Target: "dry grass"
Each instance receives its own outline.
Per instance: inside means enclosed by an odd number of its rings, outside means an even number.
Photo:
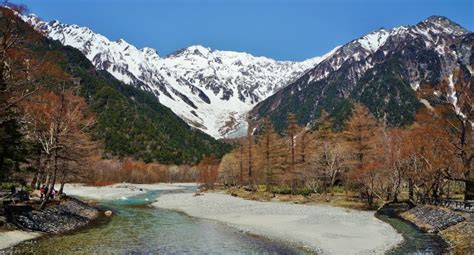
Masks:
[[[440,235],[446,240],[451,243],[454,248],[454,254],[474,254],[474,215],[467,213],[463,215],[466,219],[466,220],[444,230],[440,231]]]
[[[374,207],[370,207],[364,202],[355,197],[353,193],[349,192],[348,194],[344,193],[324,194],[312,194],[308,196],[287,194],[273,194],[259,187],[256,191],[249,191],[242,188],[229,188],[224,190],[227,194],[249,200],[262,201],[270,201],[291,202],[299,204],[321,204],[352,209],[363,210],[369,210],[374,209]]]

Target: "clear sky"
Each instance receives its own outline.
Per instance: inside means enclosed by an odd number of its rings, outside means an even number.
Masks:
[[[265,56],[280,60],[300,60],[324,54],[333,48],[381,27],[389,28],[401,25],[414,24],[432,15],[444,15],[473,32],[474,28],[474,0],[315,0],[311,1],[307,0],[11,0],[11,2],[26,4],[30,11],[48,21],[57,19],[64,23],[86,26],[112,40],[122,38],[140,48],[146,46],[157,49],[159,55],[165,55],[184,47],[199,44],[213,49],[243,51],[259,56]]]

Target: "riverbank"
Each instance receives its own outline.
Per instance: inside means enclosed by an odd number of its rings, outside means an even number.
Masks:
[[[348,209],[322,205],[308,205],[278,202],[262,202],[246,200],[221,193],[204,193],[198,196],[188,193],[180,194],[163,194],[153,205],[157,207],[182,211],[192,216],[220,221],[246,232],[302,245],[319,253],[328,254],[365,254],[372,253],[381,254],[403,241],[402,236],[389,225],[376,218],[372,212]]]
[[[101,211],[97,208],[73,197],[63,196],[60,199],[51,201],[44,209],[40,210],[36,208],[40,204],[24,204],[6,205],[5,209],[8,221],[21,230],[35,231],[43,233],[58,234],[67,232],[86,226],[99,217]]]
[[[194,218],[176,211],[151,207],[151,203],[164,194],[189,192],[194,193],[195,187],[186,188],[185,190],[151,191],[127,199],[97,201],[97,205],[112,210],[115,216],[105,219],[107,224],[95,224],[91,228],[62,235],[49,235],[38,239],[33,242],[24,242],[9,250],[14,254],[302,254],[301,250],[293,245],[275,240],[263,238],[259,236],[249,235],[238,230],[215,221]]]
[[[474,254],[474,250],[472,240],[474,240],[474,220],[473,213],[454,211],[446,208],[430,206],[418,206],[409,210],[409,206],[404,204],[403,208],[397,208],[395,213],[389,217],[398,217],[413,225],[422,232],[429,233],[433,233],[439,236],[446,245],[456,252],[461,254],[470,253]],[[227,194],[248,200],[261,201],[272,201],[289,202],[299,204],[324,205],[361,210],[376,210],[381,204],[375,204],[371,208],[363,201],[361,201],[355,196],[341,192],[336,192],[324,194],[312,194],[305,196],[301,195],[283,194],[274,194],[263,190],[265,189],[248,191],[243,188],[230,188],[220,190]]]
[[[24,241],[34,239],[44,234],[60,234],[72,231],[88,225],[97,219],[101,215],[101,211],[97,208],[73,197],[62,196],[60,198],[53,200],[42,210],[37,209],[40,204],[40,200],[34,200],[22,202],[14,204],[7,204],[3,207],[8,225],[3,227],[0,233],[0,251],[16,245]]]
[[[444,239],[451,246],[453,251],[457,254],[474,254],[474,245],[472,241],[474,238],[474,217],[473,213],[454,211],[450,209],[436,206],[426,205],[420,205],[401,213],[400,216],[406,220],[411,222],[424,231],[432,233],[436,233]]]
[[[108,200],[125,199],[129,197],[145,193],[149,190],[174,190],[183,189],[187,186],[198,186],[194,183],[180,184],[134,184],[122,183],[102,187],[88,186],[81,184],[66,184],[63,191],[68,195],[59,200],[53,201],[44,210],[40,211],[35,209],[36,204],[20,204],[13,206],[7,207],[9,222],[16,226],[17,230],[5,229],[0,233],[0,249],[1,251],[24,241],[36,238],[44,234],[59,234],[72,231],[88,225],[98,218],[103,213],[97,208],[74,197],[93,200]]]
[[[264,201],[270,201],[291,202],[297,204],[321,204],[352,209],[365,210],[373,210],[379,207],[376,203],[371,207],[367,205],[364,201],[362,201],[352,194],[349,194],[343,191],[322,194],[314,193],[308,195],[294,194],[279,194],[266,191],[264,188],[250,191],[243,188],[238,188],[233,187],[219,190],[217,189],[213,191],[222,191],[229,195],[242,198],[247,200]]]

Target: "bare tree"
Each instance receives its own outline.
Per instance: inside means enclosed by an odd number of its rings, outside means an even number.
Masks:
[[[84,99],[75,95],[70,91],[62,92],[58,95],[50,91],[43,91],[32,96],[22,104],[25,112],[25,120],[28,137],[41,145],[42,151],[45,158],[45,182],[48,187],[48,193],[42,205],[42,208],[47,203],[50,195],[56,184],[59,171],[60,161],[64,162],[73,161],[80,164],[80,161],[84,159],[90,150],[90,141],[88,136],[84,131],[94,123],[94,118],[85,113],[87,106]],[[63,168],[62,173],[64,181],[69,169]]]

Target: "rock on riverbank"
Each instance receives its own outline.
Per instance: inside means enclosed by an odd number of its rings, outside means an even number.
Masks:
[[[400,214],[403,218],[412,222],[416,225],[423,230],[427,232],[436,233],[460,222],[466,219],[460,214],[450,210],[450,209],[432,206],[420,205]]]
[[[474,254],[474,243],[471,241],[474,240],[474,215],[471,213],[466,213],[454,211],[450,209],[436,206],[426,205],[420,205],[400,214],[401,217],[411,222],[424,231],[428,232],[437,233],[451,245],[456,253],[463,254]]]
[[[64,233],[87,225],[99,216],[99,211],[98,209],[72,197],[64,197],[57,203],[56,201],[42,211],[36,210],[29,206],[16,207],[16,206],[7,207],[6,210],[8,214],[9,221],[21,229],[36,231],[47,233]]]

